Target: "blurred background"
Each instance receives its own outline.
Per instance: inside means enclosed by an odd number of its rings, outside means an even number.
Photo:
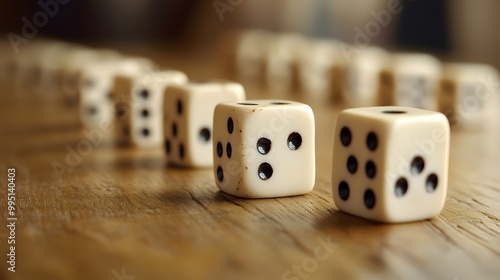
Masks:
[[[383,0],[307,0],[169,0],[40,0],[36,1],[3,1],[0,19],[0,31],[5,39],[8,34],[22,35],[25,22],[38,23],[36,35],[89,44],[96,43],[170,45],[179,45],[195,49],[204,49],[225,29],[237,27],[262,28],[278,31],[292,31],[315,37],[336,38],[351,44],[356,40],[357,30],[372,28],[373,36],[369,36],[369,43],[381,46],[390,50],[417,50],[429,52],[444,60],[488,63],[500,68],[500,37],[497,30],[500,25],[500,0],[469,1],[465,0],[401,0],[401,6],[398,13],[391,13],[389,19],[383,17],[383,11],[388,11],[388,5],[398,5],[398,0]],[[370,25],[370,21],[379,20],[386,20],[378,29]]]

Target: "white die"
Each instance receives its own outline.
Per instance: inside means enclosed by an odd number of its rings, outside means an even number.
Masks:
[[[212,143],[213,131],[212,127],[214,110],[218,103],[227,102],[236,102],[245,100],[245,93],[244,89],[240,84],[232,82],[215,80],[215,81],[198,82],[192,81],[183,85],[173,85],[168,87],[165,91],[163,105],[164,115],[163,122],[164,130],[165,150],[169,164],[184,167],[205,167],[212,166],[213,162]]]
[[[94,128],[98,127],[105,122],[113,122],[115,113],[113,98],[113,88],[116,77],[124,77],[137,75],[153,70],[153,62],[143,58],[120,57],[120,58],[96,62],[85,66],[81,73],[80,84],[80,108],[80,118],[85,127],[90,128]]]
[[[120,56],[117,52],[110,50],[77,49],[74,49],[62,64],[61,74],[62,84],[62,91],[65,98],[71,105],[79,102],[79,88],[81,73],[86,66],[99,61],[116,60]]]
[[[335,40],[312,40],[299,45],[298,58],[298,79],[303,90],[313,94],[323,94],[329,91],[335,94],[339,94],[339,90],[335,87],[340,84],[338,72],[343,65],[345,65],[345,60],[340,49],[340,42]]]
[[[265,66],[266,80],[267,84],[271,87],[281,89],[289,89],[297,78],[297,70],[299,54],[299,50],[303,47],[300,47],[308,41],[302,35],[291,33],[284,33],[282,34],[276,34],[270,37],[267,47],[266,58],[266,68]]]
[[[62,85],[62,69],[64,64],[74,51],[85,49],[81,46],[59,42],[57,43],[52,43],[45,47],[43,53],[38,59],[38,66],[40,69],[40,74],[39,81],[40,91],[44,93],[50,92],[55,93],[60,93],[62,90],[61,83]]]
[[[115,135],[117,142],[125,144],[131,144],[141,147],[147,147],[160,146],[163,142],[163,98],[166,87],[173,85],[179,85],[187,82],[187,77],[184,73],[177,71],[172,70],[168,71],[153,72],[132,77],[127,77],[117,78],[115,82],[115,90],[122,92],[122,104],[120,120],[117,120],[115,127]]]
[[[35,40],[24,48],[16,55],[14,60],[15,70],[14,84],[17,89],[22,89],[23,92],[29,90],[36,89],[40,85],[41,69],[40,61],[43,56],[46,49],[50,48],[56,42],[47,40]]]
[[[444,65],[439,98],[439,111],[445,114],[448,118],[451,125],[460,128],[480,128],[489,121],[498,119],[497,113],[498,103],[498,94],[500,82],[500,76],[497,70],[493,66],[482,64],[454,63],[448,63]]]
[[[265,69],[266,56],[265,56],[268,43],[271,33],[263,30],[251,30],[239,32],[235,37],[237,41],[235,45],[235,59],[234,61],[237,72],[243,77],[250,78],[255,78],[263,75],[264,67]]]
[[[450,134],[448,121],[442,113],[407,107],[370,107],[345,110],[338,115],[335,129],[332,174],[332,188],[334,201],[339,209],[348,213],[370,219],[387,222],[405,222],[430,218],[438,214],[443,207],[447,192],[448,161]]]
[[[436,111],[438,98],[439,84],[441,77],[442,67],[440,61],[433,56],[426,54],[412,53],[402,53],[392,55],[381,74],[380,79],[379,105],[391,105],[412,107]]]
[[[350,55],[349,60],[342,69],[341,74],[341,82],[342,80],[341,90],[343,99],[351,106],[355,107],[364,106],[372,106],[376,105],[378,101],[380,74],[388,58],[388,53],[383,49],[376,47],[367,47],[360,50],[351,50],[355,52]]]
[[[253,198],[277,197],[299,195],[310,192],[314,186],[315,178],[315,125],[313,111],[308,105],[296,102],[277,100],[253,100],[240,103],[228,103],[220,104],[215,108],[214,123],[214,141],[213,139],[215,181],[220,190],[235,196]]]

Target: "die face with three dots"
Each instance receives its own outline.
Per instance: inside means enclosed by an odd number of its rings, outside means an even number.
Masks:
[[[438,214],[443,208],[447,191],[448,164],[450,131],[446,117],[440,113],[415,108],[391,106],[349,109],[342,112],[338,116],[335,129],[332,174],[332,190],[335,203],[340,210],[361,217],[384,222],[406,222],[430,218]]]
[[[217,104],[224,102],[236,102],[245,100],[245,93],[244,89],[240,84],[232,82],[219,80],[212,81],[191,81],[182,85],[174,85],[166,88],[164,97],[163,106],[164,113],[163,118],[164,145],[167,158],[169,164],[181,167],[207,167],[212,166],[213,162],[212,143],[213,131],[212,127],[214,110]]]
[[[124,124],[129,128],[130,140],[134,146],[145,147],[161,146],[163,143],[163,97],[165,88],[171,85],[178,85],[186,83],[188,79],[186,75],[180,71],[168,70],[153,72],[143,74],[133,78],[126,78],[121,81],[125,87],[125,91],[128,96],[124,97],[127,103],[130,111],[129,123]],[[121,131],[116,132],[121,134]]]
[[[250,198],[262,198],[300,195],[310,192],[314,186],[315,174],[315,127],[313,111],[308,105],[296,102],[279,100],[252,100],[239,103],[225,103],[217,105],[214,115],[214,139],[213,144],[215,181],[220,190],[235,196]]]

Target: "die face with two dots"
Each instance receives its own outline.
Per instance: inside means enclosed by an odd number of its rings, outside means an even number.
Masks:
[[[114,122],[116,111],[115,104],[116,100],[122,100],[122,94],[114,90],[115,78],[120,77],[127,77],[139,75],[153,69],[153,65],[152,61],[142,58],[124,57],[119,58],[96,62],[86,66],[82,69],[79,88],[80,94],[80,103],[79,107],[80,111],[80,118],[85,127],[94,128],[99,126],[104,122]]]
[[[131,144],[138,147],[148,147],[161,146],[163,142],[163,97],[165,88],[171,85],[179,85],[187,82],[187,77],[183,72],[172,70],[166,70],[164,71],[152,72],[138,75],[133,77],[120,77],[115,80],[115,90],[124,94],[122,97],[125,106],[120,112],[119,120],[115,126],[115,136],[118,143]]]
[[[212,144],[213,130],[213,120],[214,110],[217,104],[224,102],[236,102],[245,100],[245,90],[240,84],[232,82],[219,80],[212,81],[191,81],[182,85],[173,85],[166,88],[163,102],[164,106],[163,127],[165,149],[167,160],[169,164],[181,167],[207,167],[212,166],[213,162]]]
[[[315,176],[315,125],[313,111],[308,105],[296,102],[279,100],[253,100],[240,103],[225,103],[217,105],[214,115],[214,137],[213,144],[215,181],[220,190],[235,196],[250,198],[263,198],[301,195],[310,192],[314,186]]]
[[[385,222],[406,222],[426,219],[437,215],[442,209],[446,198],[450,133],[448,122],[444,114],[415,108],[391,106],[392,107],[374,107],[350,109],[342,111],[337,119],[334,137],[332,176],[332,190],[335,203],[340,210],[360,217]]]
[[[441,77],[442,67],[440,61],[433,56],[427,54],[413,53],[400,53],[398,54],[392,54],[382,72],[380,76],[379,101],[379,105],[391,105],[412,107],[437,111],[437,104],[439,88],[439,82]]]
[[[480,128],[491,120],[497,119],[499,115],[495,115],[499,105],[497,97],[498,93],[498,89],[496,85],[500,84],[500,76],[498,72],[494,67],[483,64],[455,63],[446,63],[443,67],[443,74],[441,84],[439,99],[439,111],[443,113],[448,117],[450,124],[456,127],[464,127],[468,129]]]

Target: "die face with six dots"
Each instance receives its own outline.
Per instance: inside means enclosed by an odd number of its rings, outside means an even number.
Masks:
[[[345,212],[370,219],[387,222],[405,222],[430,218],[438,214],[443,207],[447,191],[447,182],[450,132],[448,123],[445,116],[439,113],[408,107],[371,107],[345,110],[339,114],[335,129],[332,174],[332,188],[334,201],[338,208]]]
[[[250,100],[245,102],[220,104],[215,108],[214,121],[214,138],[213,142],[214,156],[214,173],[216,183],[220,190],[236,196],[254,198],[277,197],[299,195],[310,192],[314,186],[315,174],[315,161],[314,116],[312,110],[308,105],[296,102],[279,100]]]

